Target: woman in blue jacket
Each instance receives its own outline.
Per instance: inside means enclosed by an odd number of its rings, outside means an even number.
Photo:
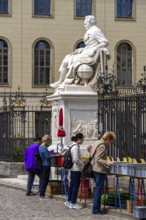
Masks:
[[[42,139],[42,143],[39,148],[39,153],[41,157],[42,161],[41,175],[40,180],[40,200],[46,200],[49,198],[45,196],[46,187],[47,187],[49,181],[50,173],[51,162],[50,159],[51,159],[55,156],[49,154],[48,148],[49,144],[50,146],[51,140],[49,135],[45,135]]]

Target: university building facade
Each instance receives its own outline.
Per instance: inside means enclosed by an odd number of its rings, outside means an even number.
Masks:
[[[91,14],[95,16],[97,21],[97,25],[102,31],[109,41],[109,49],[111,54],[111,58],[109,62],[109,72],[113,71],[117,78],[117,85],[121,87],[130,87],[136,84],[141,76],[140,75],[146,63],[145,55],[146,53],[146,45],[145,41],[146,37],[146,0],[0,0],[0,105],[3,106],[3,97],[14,96],[18,86],[23,93],[27,105],[40,105],[40,100],[46,88],[48,95],[55,91],[48,86],[53,82],[58,80],[59,76],[58,70],[64,56],[72,52],[77,48],[85,46],[82,38],[85,32],[84,25],[84,17]]]

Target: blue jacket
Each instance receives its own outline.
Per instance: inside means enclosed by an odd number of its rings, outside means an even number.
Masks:
[[[43,162],[43,166],[50,166],[51,165],[50,160],[51,159],[55,156],[51,155],[46,146],[39,146],[39,153],[41,157]]]
[[[24,160],[26,168],[27,169],[33,168],[34,169],[39,169],[36,164],[35,160],[35,156],[34,156],[37,151],[38,153],[39,145],[40,144],[34,143],[33,144],[27,147],[24,154]]]

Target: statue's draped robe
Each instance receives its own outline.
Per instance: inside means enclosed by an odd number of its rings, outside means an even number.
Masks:
[[[95,25],[90,28],[87,31],[84,36],[83,40],[85,44],[85,47],[79,54],[77,50],[71,54],[67,55],[64,59],[65,63],[69,64],[67,66],[68,71],[66,77],[66,79],[77,79],[78,77],[76,73],[77,72],[77,68],[82,64],[87,64],[94,67],[96,63],[96,66],[101,58],[101,51],[103,51],[107,58],[110,56],[108,49],[106,47],[100,48],[97,49],[97,47],[100,43],[105,42],[105,43],[108,47],[108,41],[103,34],[99,28]],[[91,51],[92,50],[96,51],[95,55],[93,57],[89,57],[89,54]],[[64,66],[63,65],[64,62],[62,62],[62,63],[59,70],[60,72]],[[75,84],[75,81],[74,82]]]

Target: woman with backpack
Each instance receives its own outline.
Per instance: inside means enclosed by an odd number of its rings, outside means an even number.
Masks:
[[[84,140],[84,137],[82,133],[77,133],[76,135],[71,138],[71,139],[73,142],[71,146],[71,153],[73,164],[72,168],[70,170],[70,186],[68,192],[68,199],[65,203],[66,206],[70,208],[77,209],[83,208],[81,206],[77,204],[77,197],[78,191],[80,184],[81,172],[84,164],[82,160],[81,161],[80,146],[79,144],[82,144]]]

